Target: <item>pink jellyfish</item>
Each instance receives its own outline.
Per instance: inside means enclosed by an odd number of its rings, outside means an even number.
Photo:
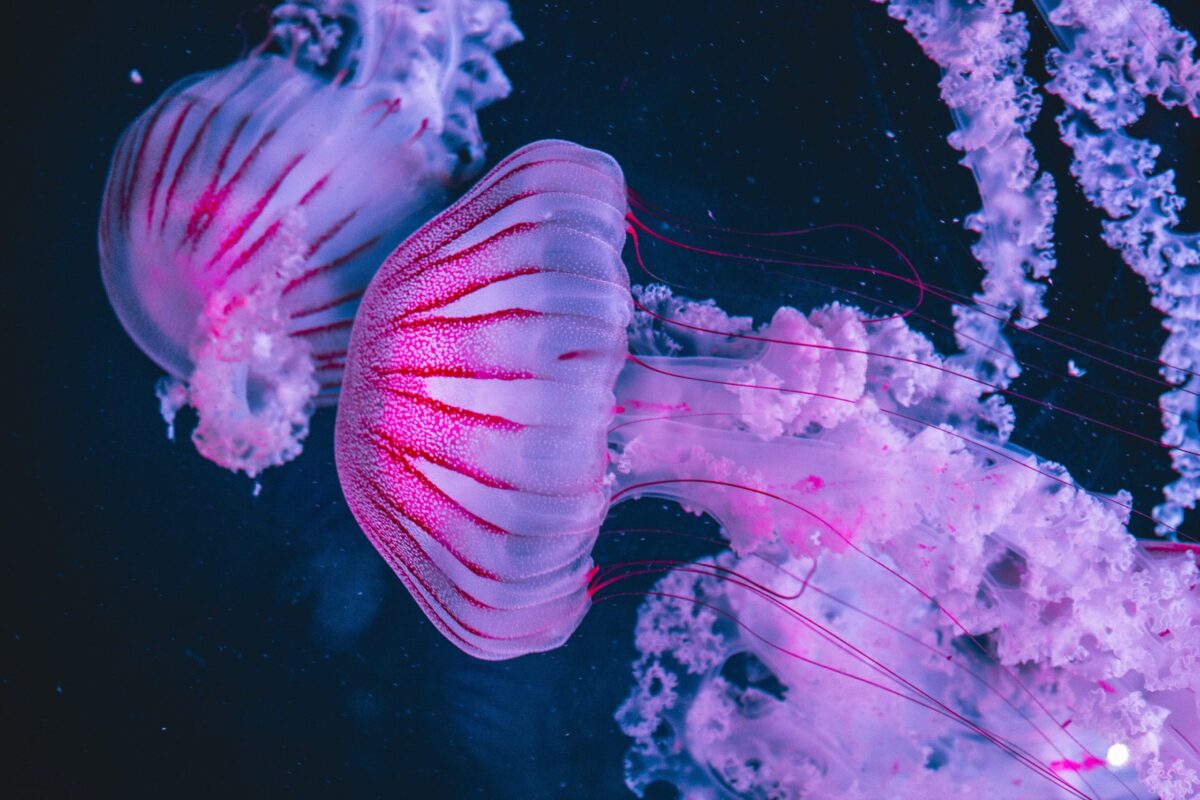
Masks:
[[[1091,797],[1089,770],[1106,768],[1094,751],[1105,741],[1123,746],[1141,781],[1163,796],[1184,799],[1200,779],[1195,732],[1200,725],[1200,575],[1187,545],[1140,546],[1128,533],[1129,496],[1097,497],[1080,489],[1063,469],[1006,443],[1005,407],[983,380],[957,371],[900,317],[871,320],[836,302],[807,313],[782,307],[765,326],[727,315],[713,304],[685,301],[661,286],[630,290],[621,255],[627,229],[625,180],[612,158],[567,142],[531,144],[503,161],[463,198],[411,236],[382,264],[363,297],[349,345],[336,428],[337,469],[350,507],[361,527],[436,626],[460,649],[483,659],[504,659],[559,646],[596,602],[632,573],[666,571],[677,562],[594,566],[590,552],[611,504],[653,494],[718,519],[735,555],[785,569],[780,578],[730,559],[685,567],[745,589],[770,605],[758,612],[683,585],[659,590],[697,608],[716,607],[744,628],[743,640],[825,671],[809,685],[869,717],[887,706],[854,696],[866,687],[921,708],[907,730],[935,745],[947,719],[965,733],[955,747],[990,747],[1065,796]],[[742,644],[659,614],[638,635],[643,651],[703,671]],[[869,752],[812,738],[784,764],[818,772],[833,759],[852,760],[823,786],[845,792],[859,775],[888,786],[890,767],[854,768]],[[822,622],[817,611],[788,605],[811,585],[832,596],[856,588],[869,622],[825,626],[820,648],[807,641]],[[645,696],[629,710],[627,731],[650,738],[669,699],[662,668],[646,662]],[[697,705],[695,734],[722,748],[721,717]],[[958,669],[985,683],[978,698],[938,671]],[[986,669],[967,663],[968,644],[983,653]],[[790,626],[771,622],[771,609],[786,611]]]
[[[520,38],[501,0],[414,2],[407,0],[346,0],[333,3],[286,3],[273,10],[271,39],[247,57],[219,71],[187,78],[174,85],[122,135],[106,185],[99,229],[101,272],[114,308],[133,340],[172,376],[158,387],[164,415],[170,426],[179,407],[191,403],[199,414],[193,440],[202,455],[225,467],[252,475],[297,456],[314,406],[335,402],[345,348],[357,302],[375,267],[403,236],[443,205],[450,188],[481,165],[483,152],[475,110],[507,94],[510,86],[491,54]]]

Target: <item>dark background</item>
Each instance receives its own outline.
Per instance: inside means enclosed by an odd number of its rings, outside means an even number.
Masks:
[[[11,29],[5,126],[9,139],[6,283],[3,290],[5,522],[0,618],[0,792],[8,796],[179,796],[279,794],[368,797],[621,798],[624,739],[611,717],[627,690],[635,601],[601,603],[561,651],[500,664],[474,662],[441,639],[362,537],[341,499],[332,457],[332,412],[318,412],[302,458],[262,477],[263,491],[199,458],[185,436],[167,442],[152,388],[160,372],[125,335],[107,303],[98,272],[94,232],[108,159],[120,131],[168,85],[186,74],[224,66],[257,40],[267,9],[245,0],[170,3],[141,1],[54,10]],[[937,70],[882,8],[869,2],[514,2],[513,14],[527,41],[500,54],[515,93],[481,115],[492,160],[533,139],[556,135],[610,151],[622,163],[631,187],[676,213],[737,228],[782,229],[845,221],[878,230],[906,252],[927,280],[969,293],[980,280],[960,219],[979,205],[973,182],[944,141],[952,123],[936,94]],[[1048,300],[1056,323],[1153,357],[1163,337],[1144,288],[1097,239],[1099,215],[1082,207],[1052,125],[1058,102],[1049,100],[1034,133],[1042,165],[1057,174],[1063,211],[1057,223],[1060,267]],[[1131,440],[1018,403],[1021,443],[1066,464],[1089,489],[1132,489],[1144,511],[1170,475],[1166,457]],[[765,316],[778,305],[823,299],[802,275],[770,276],[743,265],[650,248],[655,267],[735,311]],[[1157,413],[1119,413],[1114,399],[1088,387],[1108,387],[1154,403],[1155,387],[1128,385],[1095,366],[1088,383],[1029,374],[1018,389],[1157,438]],[[1182,191],[1200,205],[1197,128],[1182,112],[1157,111],[1136,130],[1164,144]],[[704,528],[706,524],[661,503],[641,502],[617,508],[606,527]],[[602,536],[601,561],[658,551],[677,558],[697,553],[658,536]],[[826,237],[801,244],[828,257],[877,258],[862,237]],[[1023,357],[1061,373],[1068,355],[1035,343],[1017,342]],[[1200,31],[1195,2],[1167,3],[1180,23]],[[1044,53],[1050,37],[1035,20],[1035,53]],[[917,322],[946,349],[950,340],[929,323]],[[949,320],[945,307],[929,305],[934,320]],[[128,82],[133,67],[146,78],[140,87]]]

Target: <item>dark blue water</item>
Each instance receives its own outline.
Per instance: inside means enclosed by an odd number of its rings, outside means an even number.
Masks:
[[[262,478],[263,491],[201,459],[186,440],[167,442],[152,390],[160,371],[137,350],[111,313],[99,278],[94,237],[99,198],[112,146],[123,127],[179,76],[226,65],[260,36],[265,10],[246,1],[171,3],[140,1],[50,13],[10,33],[21,64],[8,70],[6,129],[11,136],[4,291],[4,575],[0,609],[0,792],[9,797],[278,795],[356,797],[621,798],[624,741],[611,716],[627,690],[635,603],[616,601],[596,607],[566,648],[500,665],[472,661],[440,638],[362,536],[340,497],[332,456],[332,412],[318,413],[301,459]],[[526,42],[500,54],[515,93],[481,115],[493,160],[536,138],[563,137],[613,153],[636,191],[679,214],[737,228],[781,229],[844,221],[876,229],[905,251],[928,280],[969,293],[980,281],[960,220],[979,205],[973,182],[944,142],[952,122],[936,96],[937,70],[880,7],[868,2],[641,2],[512,3]],[[1152,356],[1163,338],[1146,292],[1097,238],[1099,216],[1085,209],[1066,175],[1067,154],[1054,135],[1052,100],[1033,133],[1043,166],[1057,175],[1065,209],[1058,222],[1060,268],[1048,301],[1057,323]],[[1165,456],[1019,403],[1020,443],[1065,463],[1089,489],[1130,488],[1145,511],[1170,473]],[[778,304],[820,302],[826,295],[803,280],[651,247],[657,269],[735,312],[767,316]],[[1159,112],[1137,130],[1165,144],[1183,192],[1199,202],[1200,150],[1178,112]],[[1097,416],[1112,416],[1110,401],[1065,380],[1030,376],[1018,389]],[[619,507],[607,527],[704,528],[705,523],[659,502]],[[601,542],[601,560],[654,552],[690,557],[675,544],[628,536]],[[830,237],[807,244],[826,257],[876,258],[863,239]],[[1019,341],[1021,355],[1063,369],[1067,357]],[[1159,420],[1152,414],[1121,417],[1119,424],[1156,438]],[[1196,4],[1183,0],[1168,5],[1191,31],[1200,29]],[[1154,389],[1108,383],[1153,403]],[[1050,37],[1035,23],[1035,53],[1044,53]],[[146,78],[139,87],[127,80],[134,67]],[[925,325],[945,349],[949,337]]]

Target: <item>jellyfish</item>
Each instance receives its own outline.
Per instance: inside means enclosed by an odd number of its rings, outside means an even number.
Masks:
[[[916,709],[903,717],[913,744],[895,770],[954,757],[953,769],[913,784],[917,797],[979,767],[978,746],[1017,762],[1017,774],[999,768],[987,774],[1085,798],[1121,782],[1096,764],[1099,742],[1124,746],[1143,784],[1164,797],[1189,798],[1200,785],[1200,669],[1200,578],[1191,547],[1176,543],[1141,545],[1127,532],[1131,498],[1088,494],[1060,466],[1007,443],[1006,408],[987,381],[955,369],[899,315],[874,317],[838,301],[805,312],[783,306],[762,326],[655,285],[632,288],[621,255],[632,217],[620,166],[602,153],[561,141],[541,141],[517,151],[391,253],[366,289],[351,335],[335,429],[337,469],[349,507],[366,535],[444,637],[472,656],[496,661],[558,647],[576,630],[592,604],[613,595],[630,574],[674,568],[723,584],[659,589],[656,594],[735,620],[739,634],[672,625],[657,610],[642,616],[643,686],[674,682],[654,659],[670,658],[704,676],[739,652],[753,655],[763,676],[789,675],[776,660],[819,670],[804,688],[838,698],[859,729],[893,718],[871,690]],[[733,554],[705,564],[656,563],[594,564],[591,551],[611,505],[651,495],[716,519]],[[870,735],[838,747],[813,732],[794,752],[768,743],[746,759],[721,734],[722,717],[695,712],[701,723],[662,747],[672,753],[708,738],[742,773],[723,772],[726,785],[748,787],[754,769],[796,770],[815,785],[875,797],[891,777],[891,763],[865,766]],[[828,611],[795,608],[790,600],[818,597],[860,610],[841,613],[856,629],[839,631]],[[626,729],[649,737],[663,722],[646,703],[626,709]],[[799,778],[774,795],[766,781],[744,796],[801,797]],[[758,612],[729,586],[769,603]],[[837,659],[862,659],[854,673]]]
[[[365,285],[386,252],[442,205],[459,182],[474,175],[483,160],[483,144],[475,116],[477,109],[508,94],[510,87],[492,54],[521,38],[501,0],[358,0],[326,3],[284,3],[273,9],[269,41],[222,70],[188,77],[174,85],[125,131],[117,147],[105,189],[99,229],[100,270],[113,307],[130,336],[169,376],[157,389],[170,436],[177,410],[194,405],[199,419],[191,437],[200,453],[221,466],[253,476],[300,453],[313,407],[335,403],[351,321]]]

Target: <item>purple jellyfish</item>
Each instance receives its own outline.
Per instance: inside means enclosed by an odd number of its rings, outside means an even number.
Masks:
[[[1200,576],[1186,545],[1141,546],[1128,533],[1129,497],[1095,497],[1077,486],[1063,468],[1006,443],[995,387],[953,369],[900,316],[871,320],[837,302],[807,313],[783,307],[762,327],[654,286],[630,290],[621,255],[627,228],[622,170],[609,156],[561,141],[530,144],[502,162],[469,193],[398,247],[371,280],[351,334],[336,429],[337,468],[349,505],[366,534],[436,626],[461,649],[483,659],[502,659],[557,647],[574,631],[593,602],[611,596],[628,575],[676,568],[729,584],[727,589],[666,586],[656,594],[734,620],[730,631],[644,613],[639,634],[644,692],[629,703],[621,719],[653,766],[697,741],[652,741],[672,701],[662,657],[703,675],[736,651],[815,670],[804,685],[841,701],[813,704],[809,719],[834,706],[858,719],[844,746],[786,732],[804,716],[780,714],[769,739],[721,738],[721,717],[692,702],[702,735],[730,759],[724,785],[748,786],[747,762],[790,771],[831,792],[874,796],[915,759],[955,758],[954,770],[912,784],[927,795],[990,760],[971,747],[1017,760],[1018,770],[994,773],[1069,796],[1092,797],[1092,784],[1121,785],[1121,775],[1095,774],[1099,743],[1121,744],[1143,783],[1165,797],[1188,797],[1200,759],[1192,732],[1200,725]],[[594,566],[590,553],[610,504],[652,494],[718,520],[735,555],[693,565],[657,562]],[[914,746],[894,763],[870,763],[868,728],[889,717],[892,701],[914,706],[904,718]],[[820,597],[855,613],[792,605]]]
[[[332,3],[284,3],[272,11],[272,36],[263,46],[225,69],[180,80],[128,128],[118,145],[106,186],[99,230],[102,275],[113,306],[133,340],[171,375],[158,388],[169,430],[179,407],[190,403],[199,415],[192,439],[205,458],[252,476],[299,454],[313,406],[335,403],[349,330],[362,290],[385,254],[443,203],[452,187],[480,167],[484,151],[474,112],[510,90],[492,53],[521,38],[501,0],[414,2],[410,0],[345,0]]]

